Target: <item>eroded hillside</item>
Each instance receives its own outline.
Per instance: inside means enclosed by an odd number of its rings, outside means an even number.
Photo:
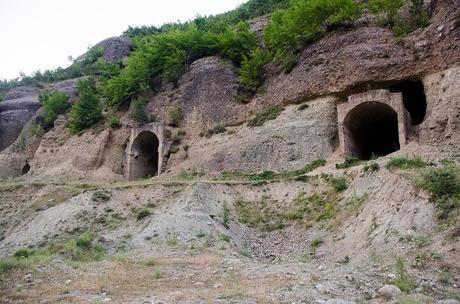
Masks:
[[[398,36],[365,8],[358,19],[332,25],[317,39],[295,51],[296,63],[286,72],[275,60],[264,62],[264,80],[251,90],[242,79],[245,57],[236,62],[227,48],[197,59],[172,76],[149,74],[149,88],[116,103],[95,91],[102,85],[126,80],[142,47],[123,37],[104,40],[72,65],[85,71],[78,78],[55,82],[72,71],[59,71],[52,80],[38,86],[11,88],[0,103],[0,287],[0,300],[5,303],[433,303],[458,303],[460,278],[459,242],[460,220],[460,50],[459,1],[424,1],[429,23]],[[259,44],[247,54],[270,51],[262,32],[272,16],[255,14],[249,24],[217,34],[229,39],[236,33]],[[85,102],[99,113],[94,121],[75,132],[75,105]],[[63,101],[63,110],[50,120],[45,103],[50,98]],[[156,28],[128,29],[128,35],[153,35],[152,42],[161,37]],[[217,18],[230,22],[236,15],[229,13]],[[201,31],[193,25],[179,31]],[[166,32],[165,40],[178,37]],[[96,67],[100,74],[89,74]]]

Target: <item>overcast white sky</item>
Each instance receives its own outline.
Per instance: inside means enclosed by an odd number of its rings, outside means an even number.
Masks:
[[[59,66],[63,67],[69,65],[68,56],[77,57],[86,51],[89,45],[94,45],[98,42],[108,37],[121,35],[128,26],[145,25],[160,25],[164,23],[179,20],[183,21],[191,19],[197,15],[210,15],[231,10],[247,0],[72,0],[0,0],[0,79],[9,79],[17,77],[21,71],[27,74],[37,70],[53,69]]]

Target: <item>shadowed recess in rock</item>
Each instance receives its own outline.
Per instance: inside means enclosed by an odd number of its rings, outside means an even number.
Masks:
[[[413,125],[417,125],[423,122],[426,114],[427,103],[423,83],[419,81],[411,80],[407,80],[394,85],[389,88],[391,92],[401,92],[403,95],[403,99],[404,105],[406,109],[410,114]]]
[[[130,179],[137,179],[156,175],[158,170],[158,155],[159,141],[156,135],[153,132],[145,131],[139,134],[135,140],[132,146],[131,153],[133,157],[131,163]]]
[[[368,102],[359,105],[349,112],[344,121],[344,133],[347,150],[351,152],[351,156],[365,160],[369,159],[374,155],[379,156],[383,156],[393,152],[399,150],[400,146],[398,134],[398,126],[397,113],[388,105],[378,102]]]

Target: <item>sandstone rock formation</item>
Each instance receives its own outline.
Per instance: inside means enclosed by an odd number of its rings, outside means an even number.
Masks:
[[[110,63],[114,64],[118,62],[128,55],[131,52],[132,44],[131,40],[127,37],[114,37],[108,38],[96,44],[94,47],[104,47],[104,52],[101,58]],[[76,58],[76,62],[84,60],[86,53]]]

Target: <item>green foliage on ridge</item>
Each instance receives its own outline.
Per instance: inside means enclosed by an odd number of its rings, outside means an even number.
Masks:
[[[100,100],[99,96],[96,93],[96,85],[95,80],[91,78],[86,80],[81,80],[78,85],[79,96],[79,101],[75,103],[72,107],[69,118],[70,122],[69,126],[70,132],[74,134],[79,132],[92,126],[99,121],[102,117],[102,112]]]
[[[40,95],[40,101],[43,106],[44,116],[44,120],[47,125],[52,125],[56,119],[58,115],[64,114],[70,107],[68,100],[69,99],[67,95],[61,92],[54,91],[52,92],[47,92]]]

